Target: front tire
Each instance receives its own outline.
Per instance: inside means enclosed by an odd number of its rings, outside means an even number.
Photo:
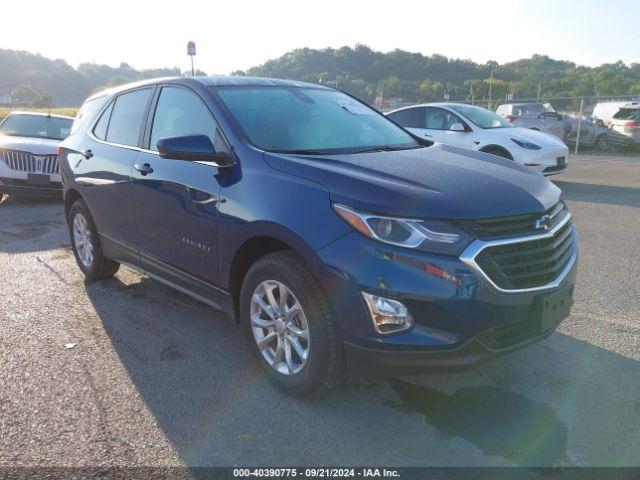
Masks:
[[[245,276],[240,295],[240,316],[251,348],[270,381],[288,393],[298,396],[316,396],[336,384],[342,377],[341,345],[337,322],[329,306],[328,300],[310,269],[296,253],[291,251],[282,251],[267,255],[256,261]]]
[[[102,250],[96,226],[92,216],[88,208],[83,200],[79,199],[72,206],[69,211],[68,218],[68,224],[70,232],[72,247],[78,266],[85,276],[89,281],[104,279],[113,277],[120,267],[120,264],[105,257]]]

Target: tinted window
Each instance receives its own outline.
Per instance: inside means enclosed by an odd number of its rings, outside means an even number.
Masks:
[[[143,89],[120,95],[115,101],[108,128],[106,138],[107,141],[118,144],[134,146],[138,145],[138,138],[142,121],[149,98],[151,94],[152,89]]]
[[[12,114],[5,119],[0,126],[0,134],[11,136],[19,136],[62,140],[69,135],[73,120],[66,118],[62,118],[44,115]]]
[[[640,120],[640,109],[634,108],[621,108],[613,117],[614,119],[635,120]]]
[[[420,110],[417,108],[411,108],[392,113],[393,114],[387,115],[393,120],[400,125],[404,127],[415,128],[420,128]]]
[[[438,108],[428,107],[424,109],[424,128],[438,130],[449,130],[453,124],[458,123],[464,124],[460,118],[454,114],[448,111]]]
[[[94,128],[93,133],[98,139],[105,140],[110,117],[113,106],[113,101],[106,110],[105,110]]]
[[[150,149],[157,150],[156,143],[162,138],[198,134],[207,135],[215,146],[216,134],[216,125],[210,112],[201,100],[193,93],[182,88],[170,87],[164,87],[161,92],[156,108],[151,135]]]
[[[308,87],[218,87],[216,91],[244,132],[253,144],[265,150],[311,154],[324,153],[346,154],[382,146],[397,148],[419,148],[420,146],[408,133],[368,106],[338,91]]]
[[[71,135],[78,131],[86,129],[89,123],[95,116],[105,103],[108,97],[106,95],[101,97],[95,98],[84,102],[77,114],[71,128]]]

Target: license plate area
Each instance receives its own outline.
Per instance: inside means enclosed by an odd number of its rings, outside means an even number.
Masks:
[[[540,315],[540,332],[543,333],[556,328],[561,321],[569,315],[573,302],[573,298],[574,288],[571,286],[548,295],[542,296],[538,299]]]
[[[38,186],[49,186],[50,184],[50,175],[29,173],[28,176],[28,184]]]

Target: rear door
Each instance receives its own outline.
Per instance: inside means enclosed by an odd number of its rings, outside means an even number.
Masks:
[[[138,146],[142,135],[146,112],[155,87],[147,87],[120,94],[110,101],[91,130],[90,129],[81,150],[87,155],[74,155],[74,166],[75,180],[94,218],[107,256],[119,261],[138,263],[138,253],[136,224],[132,198],[131,170],[138,153]]]
[[[217,240],[218,218],[218,204],[221,186],[222,170],[212,163],[161,158],[157,152],[156,142],[161,138],[198,134],[209,135],[217,151],[228,150],[210,110],[196,93],[184,87],[175,85],[164,85],[159,91],[147,129],[145,148],[138,154],[133,171],[133,184],[134,202],[139,234],[139,244],[143,264],[148,271],[213,301],[217,301],[217,293],[209,287],[218,283],[218,249]]]

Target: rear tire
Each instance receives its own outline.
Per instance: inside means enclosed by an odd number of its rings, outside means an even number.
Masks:
[[[599,135],[596,139],[596,144],[599,150],[607,152],[612,150],[612,147],[609,141],[608,136],[605,132],[604,134]]]
[[[89,281],[104,279],[113,277],[119,269],[120,264],[104,256],[100,242],[98,232],[94,221],[88,208],[83,200],[79,199],[70,208],[67,220],[70,232],[72,248],[78,265],[85,276]]]
[[[329,307],[329,303],[316,278],[300,256],[292,251],[280,251],[262,257],[253,264],[244,278],[240,295],[240,315],[247,339],[254,354],[270,381],[289,394],[308,397],[320,394],[342,380],[343,365],[340,338],[337,320]]]

